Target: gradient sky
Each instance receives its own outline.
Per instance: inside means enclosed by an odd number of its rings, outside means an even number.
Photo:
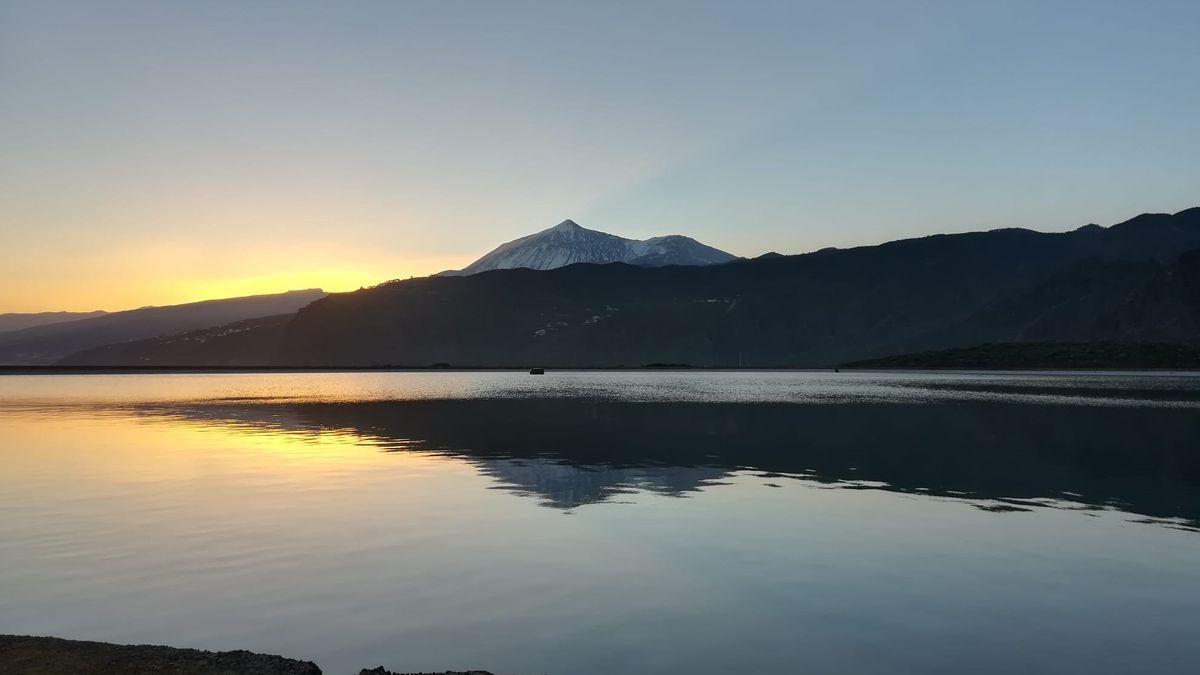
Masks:
[[[630,2],[76,2],[0,0],[0,311],[115,309],[314,286],[336,291],[463,265],[503,241],[573,218],[585,226],[635,238],[679,232],[743,256],[870,243],[937,232],[1015,226],[1064,231],[1092,221],[1108,225],[1145,211],[1172,212],[1200,204],[1200,2]]]

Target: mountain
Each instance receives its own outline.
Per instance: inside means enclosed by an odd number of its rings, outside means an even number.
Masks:
[[[272,362],[276,358],[285,329],[295,313],[289,313],[234,322],[228,324],[179,333],[93,347],[70,355],[58,361],[57,365],[119,366],[123,365],[154,366],[210,366],[233,367],[259,365]]]
[[[1020,294],[1081,261],[1167,261],[1200,246],[1200,208],[1173,215],[1145,215],[1109,228],[1085,228],[1063,234],[1014,229],[928,237],[872,246],[697,267],[641,268],[623,264],[575,265],[547,271],[499,270],[465,277],[417,279],[329,297],[300,311],[289,327],[279,359],[284,363],[322,365],[425,365],[441,362],[463,365],[635,366],[652,363],[684,363],[699,366],[816,366],[921,349],[938,340],[938,331],[956,326],[986,306]]]
[[[95,317],[105,315],[105,311],[81,312],[70,312],[60,311],[58,312],[21,313],[6,313],[0,314],[0,333],[45,325]]]
[[[1183,254],[1200,248],[1200,207],[1177,213],[1144,215],[1111,227],[1090,226],[1062,234],[1009,229],[902,240],[881,245],[734,261],[724,265],[643,267],[620,263],[571,265],[545,271],[526,269],[494,270],[466,276],[416,278],[326,297],[301,309],[278,330],[278,352],[262,365],[325,366],[402,365],[606,367],[669,363],[708,367],[822,366],[902,353],[994,342],[1031,340],[1200,342],[1200,301],[1195,292],[1200,254]],[[169,365],[159,348],[146,344],[146,352],[123,354],[134,365],[149,357]],[[195,363],[229,363],[231,354],[209,354],[202,359],[178,354],[170,357]]]
[[[258,317],[290,313],[326,295],[319,288],[284,293],[205,301],[164,307],[150,307],[110,313],[97,317],[34,327],[0,334],[0,364],[17,365],[50,364],[71,354],[98,346],[176,333]]]
[[[490,270],[521,268],[544,270],[557,268],[576,263],[600,263],[623,262],[639,266],[654,267],[672,265],[710,265],[728,262],[737,259],[733,255],[705,245],[691,238],[679,235],[656,237],[644,240],[633,240],[581,227],[572,220],[566,220],[553,227],[501,245],[462,270],[442,272],[443,276],[468,275]]]

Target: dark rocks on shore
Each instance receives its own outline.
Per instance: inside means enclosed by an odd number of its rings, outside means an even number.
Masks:
[[[0,672],[25,675],[109,675],[113,673],[152,673],[167,672],[178,675],[321,675],[321,670],[312,662],[295,660],[273,655],[256,654],[245,650],[217,652],[149,645],[122,645],[45,637],[0,635]]]
[[[0,635],[0,673],[7,675],[100,675],[154,673],[170,673],[174,675],[321,675],[322,671],[316,664],[275,655],[259,654],[243,650],[219,652],[151,645],[122,645],[47,637],[11,635]],[[360,675],[402,675],[378,667],[372,670],[363,669]],[[492,675],[484,671],[448,672],[422,675]]]

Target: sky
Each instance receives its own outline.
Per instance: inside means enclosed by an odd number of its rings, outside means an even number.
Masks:
[[[910,236],[1015,226],[1064,231],[1091,222],[1108,225],[1144,212],[1173,212],[1200,204],[1200,3],[1143,1],[865,2],[519,2],[171,2],[0,0],[0,311],[120,309],[311,287],[337,291],[464,266],[496,245],[571,218],[584,226],[634,238],[681,233],[742,256],[869,244]]]

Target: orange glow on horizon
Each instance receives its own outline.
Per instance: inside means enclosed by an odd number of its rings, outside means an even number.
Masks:
[[[100,260],[52,278],[24,279],[0,293],[0,312],[87,311],[101,309],[112,312],[150,306],[164,306],[209,300],[319,288],[331,293],[352,291],[396,279],[424,276],[448,269],[461,267],[470,262],[459,257],[425,258],[396,261],[389,259],[357,260],[351,255],[331,252],[323,261],[320,254],[271,256],[270,273],[256,273],[255,254],[249,252],[237,269],[222,269],[209,276],[194,257],[178,261],[177,268],[161,256],[145,264],[124,265],[113,260]]]

